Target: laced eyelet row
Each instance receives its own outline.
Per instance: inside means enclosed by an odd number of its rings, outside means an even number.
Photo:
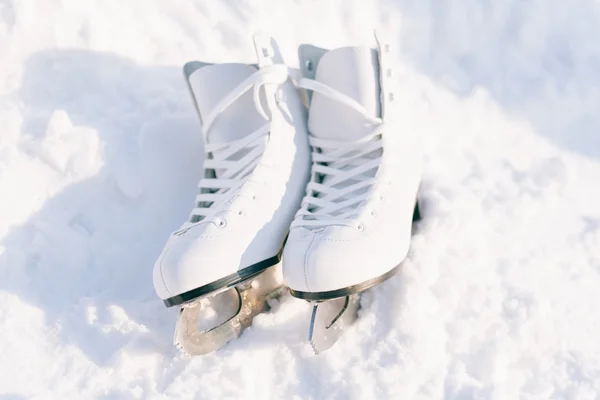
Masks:
[[[192,211],[189,222],[193,225],[204,220],[210,221],[217,227],[225,227],[227,223],[224,218],[216,216],[226,212],[236,213],[235,209],[231,209],[227,207],[232,198],[238,195],[237,191],[243,186],[242,179],[260,184],[259,180],[269,181],[269,179],[259,179],[264,172],[259,169],[275,170],[277,169],[277,156],[270,157],[266,147],[271,138],[271,126],[272,118],[266,110],[260,99],[261,88],[266,85],[282,85],[289,79],[291,72],[285,64],[275,64],[260,68],[217,102],[211,111],[203,116],[202,132],[207,137],[215,122],[237,99],[248,91],[252,91],[255,109],[267,120],[265,124],[243,138],[234,140],[224,143],[205,143],[206,160],[203,167],[215,173],[200,180],[196,200],[196,205]],[[273,92],[276,102],[285,100],[285,92],[281,88]],[[246,155],[233,159],[241,150],[245,150]],[[243,178],[236,178],[241,171],[247,171]],[[249,196],[254,202],[259,197],[253,194]],[[241,216],[246,214],[243,210],[238,210],[237,214]],[[274,104],[269,101],[268,108],[273,108]],[[256,158],[260,149],[262,155]],[[219,177],[215,172],[219,170]]]
[[[364,229],[364,224],[360,222],[359,222],[356,227],[357,230],[359,231],[363,231]],[[377,212],[376,211],[371,209],[368,214],[372,217],[376,217],[377,216]],[[383,195],[379,196],[379,200],[383,202],[385,199]],[[363,204],[364,206],[364,203]]]

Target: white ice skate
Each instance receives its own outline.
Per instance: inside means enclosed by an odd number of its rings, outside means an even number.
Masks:
[[[181,306],[174,342],[190,354],[204,354],[214,350],[236,337],[250,324],[253,317],[267,307],[267,299],[282,285],[273,268],[279,263],[283,244],[291,223],[304,195],[310,172],[310,154],[305,123],[305,111],[272,39],[263,35],[254,35],[258,65],[189,63],[183,69],[200,116],[205,146],[204,177],[200,182],[195,206],[188,221],[171,235],[155,265],[153,274],[155,290],[167,306]]]
[[[309,338],[316,353],[332,346],[345,328],[356,319],[359,302],[359,293],[391,277],[399,268],[409,251],[413,218],[418,218],[417,193],[421,177],[421,154],[417,133],[399,130],[396,122],[405,110],[395,109],[392,79],[393,68],[389,61],[389,45],[384,44],[375,49],[360,47],[349,47],[328,51],[311,46],[300,46],[301,77],[297,86],[307,90],[310,100],[308,126],[313,160],[312,175],[303,204],[292,225],[283,256],[283,274],[292,296],[314,302]]]

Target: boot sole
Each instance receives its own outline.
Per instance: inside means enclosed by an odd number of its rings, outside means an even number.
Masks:
[[[279,263],[281,259],[281,252],[279,254],[242,269],[234,273],[210,283],[180,294],[163,300],[166,307],[171,307],[184,304],[195,300],[230,288],[241,284],[255,277],[267,269]]]

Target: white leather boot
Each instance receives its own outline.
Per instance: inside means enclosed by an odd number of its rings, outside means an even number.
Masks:
[[[279,263],[283,244],[291,223],[304,195],[310,167],[310,154],[305,123],[305,111],[272,39],[263,35],[256,35],[255,42],[259,65],[187,63],[184,69],[201,121],[205,145],[204,178],[200,181],[198,195],[189,219],[168,240],[154,267],[154,285],[157,293],[167,306],[183,306],[174,341],[190,354],[201,354],[214,350],[238,335],[265,306],[265,297],[278,285],[261,275],[262,281],[252,279]],[[217,326],[203,332],[197,329],[200,300],[217,294],[219,299],[213,298],[211,304],[228,303],[229,310]]]
[[[283,256],[284,279],[294,297],[316,302],[311,327],[311,341],[317,352],[332,345],[336,338],[334,333],[324,331],[352,322],[358,308],[358,296],[348,297],[367,289],[392,276],[408,254],[411,236],[412,223],[421,176],[421,154],[417,133],[400,130],[395,124],[405,111],[394,106],[393,66],[388,63],[389,45],[383,45],[376,49],[361,47],[349,47],[328,51],[305,45],[300,50],[302,76],[297,85],[309,91],[311,97],[308,122],[309,140],[313,150],[312,178],[307,188],[308,193],[292,225]],[[327,315],[319,315],[319,302],[338,299],[328,305]]]

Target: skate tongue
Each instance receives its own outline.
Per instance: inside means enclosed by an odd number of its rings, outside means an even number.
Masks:
[[[315,80],[320,82],[352,98],[364,106],[368,112],[372,113],[373,117],[381,116],[379,72],[377,52],[367,47],[346,47],[327,52],[321,59],[317,67]],[[332,140],[354,141],[369,133],[372,129],[371,124],[360,114],[337,101],[314,92],[312,96],[308,123],[311,134],[318,138]]]
[[[233,63],[207,65],[192,73],[189,78],[190,86],[195,98],[201,118],[211,112],[216,104],[241,82],[256,72],[256,68],[245,64]],[[213,124],[205,140],[208,143],[223,143],[242,138],[256,130],[265,124],[265,120],[257,111],[253,101],[252,92],[248,91],[223,111]]]
[[[376,51],[366,47],[347,47],[330,51],[323,55],[317,67],[315,80],[328,86],[333,89],[346,95],[364,106],[368,113],[375,117],[381,117],[379,71],[378,57]],[[314,137],[322,139],[346,142],[353,142],[372,132],[373,128],[372,123],[356,111],[338,101],[327,97],[315,91],[312,95],[308,122],[309,130]],[[349,163],[330,163],[329,166],[345,170],[351,170],[365,162],[381,155],[381,150],[377,150]],[[365,177],[373,177],[376,173],[376,169],[362,173],[362,178],[357,177],[337,183],[334,187],[338,189],[342,189],[355,183]],[[336,200],[344,201],[354,196],[369,191],[367,186]],[[337,212],[337,214],[349,211],[357,206],[353,205]],[[321,183],[326,185],[332,177],[327,175]]]

